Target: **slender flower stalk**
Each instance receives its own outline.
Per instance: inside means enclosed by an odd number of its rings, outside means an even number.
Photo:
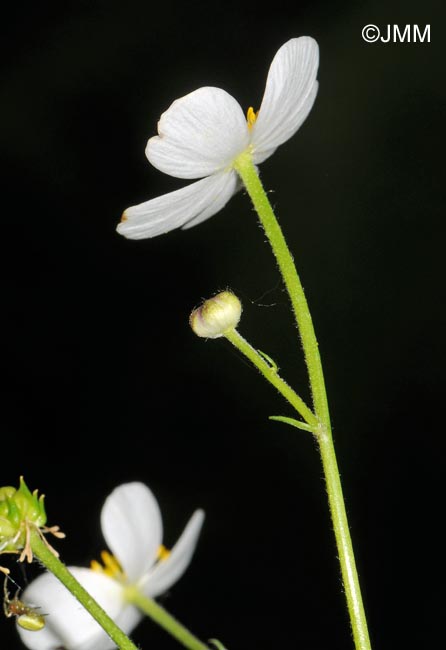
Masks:
[[[288,292],[301,338],[308,371],[315,410],[319,418],[326,426],[330,425],[329,413],[324,379],[317,341],[310,313],[301,282],[297,273],[293,258],[290,252],[283,234],[262,184],[249,152],[244,152],[237,159],[234,165],[242,180],[256,210],[262,225],[270,243]]]
[[[126,590],[126,598],[128,602],[137,606],[140,610],[168,632],[185,647],[191,650],[210,650],[207,646],[196,637],[168,612],[153,599],[147,597],[142,594],[140,590],[134,587],[128,587]]]
[[[262,355],[258,352],[241,336],[237,330],[233,329],[226,332],[224,335],[241,353],[245,355],[269,382],[277,389],[302,417],[314,432],[318,425],[318,420],[310,409],[300,397],[279,375],[276,368],[270,364],[266,362]]]
[[[239,156],[234,165],[242,180],[257,212],[276,259],[290,298],[301,340],[308,372],[315,413],[318,423],[315,434],[319,447],[324,473],[329,504],[338,551],[341,571],[356,650],[371,650],[371,646],[361,592],[340,478],[332,436],[324,376],[316,337],[309,308],[293,259],[251,157],[247,152]],[[295,404],[287,398],[290,403],[296,408]]]
[[[30,543],[34,556],[54,575],[59,579],[61,583],[65,586],[100,625],[121,650],[138,650],[136,645],[132,642],[76,579],[67,568],[54,554],[42,540],[36,531],[32,530],[30,537]]]

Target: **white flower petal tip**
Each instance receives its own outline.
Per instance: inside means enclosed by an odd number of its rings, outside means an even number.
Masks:
[[[178,228],[189,228],[202,222],[220,211],[238,188],[240,183],[234,169],[239,155],[248,153],[256,165],[270,157],[278,147],[294,135],[309,114],[318,91],[317,73],[319,62],[319,49],[315,40],[307,36],[291,39],[279,48],[269,68],[264,95],[258,113],[249,108],[246,118],[238,102],[224,90],[213,87],[202,87],[177,100],[162,114],[158,124],[158,135],[149,139],[146,148],[146,155],[151,164],[165,173],[180,178],[201,180],[179,190],[129,208],[124,212],[121,222],[117,227],[118,233],[130,239],[150,238]]]
[[[153,237],[168,232],[177,228],[188,228],[199,224],[220,211],[238,189],[240,185],[235,171],[231,170],[230,172],[217,174],[204,178],[178,190],[129,208],[125,211],[121,222],[117,227],[118,233],[130,239],[141,239]]]
[[[199,537],[205,518],[205,514],[203,510],[199,509],[193,513],[182,534],[172,549],[168,557],[164,560],[158,562],[146,576],[141,581],[140,586],[146,595],[152,597],[156,597],[164,592],[180,579],[187,569],[191,561],[197,545]]]

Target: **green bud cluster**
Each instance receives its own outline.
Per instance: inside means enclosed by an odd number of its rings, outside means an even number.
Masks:
[[[20,485],[18,489],[8,486],[0,487],[0,552],[14,552],[21,548],[25,545],[26,541],[25,537],[27,528],[30,524],[39,528],[45,525],[47,519],[44,504],[44,495],[38,496],[38,491],[31,492],[24,481],[23,477],[20,477]]]

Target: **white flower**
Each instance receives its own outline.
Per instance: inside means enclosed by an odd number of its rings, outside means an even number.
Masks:
[[[200,510],[195,511],[182,534],[170,553],[162,546],[162,520],[157,501],[146,485],[137,482],[120,485],[106,499],[101,514],[101,524],[103,535],[113,555],[104,553],[105,570],[96,563],[96,569],[69,567],[70,571],[125,633],[129,634],[142,618],[141,611],[126,601],[125,590],[129,585],[137,586],[143,595],[153,598],[165,591],[182,576],[190,563],[204,519],[204,513]],[[50,573],[45,573],[32,582],[21,597],[24,602],[35,603],[46,616],[44,629],[37,632],[17,628],[24,644],[33,650],[55,650],[62,647],[66,650],[107,650],[117,647],[105,632],[62,584]]]
[[[240,186],[234,164],[239,155],[247,151],[251,154],[253,163],[257,165],[265,160],[297,131],[311,110],[317,93],[318,45],[314,39],[306,36],[289,40],[278,50],[271,64],[261,105],[257,114],[250,107],[246,118],[238,102],[224,90],[213,87],[203,87],[173,102],[158,122],[158,135],[149,139],[145,152],[150,163],[163,172],[179,178],[200,180],[183,188],[127,209],[117,229],[120,234],[132,239],[152,237],[179,227],[188,228],[199,224],[221,210]]]

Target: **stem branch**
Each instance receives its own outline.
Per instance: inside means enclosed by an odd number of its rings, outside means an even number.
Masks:
[[[248,358],[251,362],[263,375],[285,398],[305,420],[309,424],[314,428],[318,425],[318,421],[312,411],[287,383],[279,376],[276,369],[269,365],[261,355],[241,336],[237,330],[233,329],[227,331],[224,335],[238,350]]]
[[[235,167],[243,182],[257,212],[261,223],[268,238],[289,295],[301,340],[309,377],[315,411],[320,419],[328,426],[330,422],[327,398],[319,351],[311,316],[302,286],[292,257],[281,229],[249,153],[239,155]]]

